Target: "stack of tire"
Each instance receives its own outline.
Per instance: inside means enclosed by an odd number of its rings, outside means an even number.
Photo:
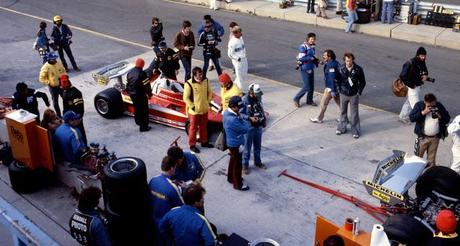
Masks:
[[[396,214],[386,220],[384,224],[384,230],[391,242],[397,243],[410,246],[428,245],[431,240],[433,240],[433,233],[419,220],[408,214]],[[440,166],[435,166],[428,169],[418,178],[415,189],[416,194],[419,201],[423,200],[432,194],[432,190],[441,194],[458,199],[460,199],[460,175],[448,167]],[[460,233],[460,227],[457,225],[457,233]]]
[[[106,218],[108,221],[108,229],[113,245],[155,245],[154,228],[149,199],[149,191],[147,183],[146,167],[144,162],[141,159],[133,157],[124,157],[113,161],[104,167],[104,175],[102,179],[102,184]]]

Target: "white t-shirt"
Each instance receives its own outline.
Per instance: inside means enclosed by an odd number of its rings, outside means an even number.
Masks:
[[[245,46],[244,42],[243,37],[238,38],[232,37],[229,42],[228,45],[228,57],[233,60],[238,60],[238,58],[242,58],[240,59],[246,58],[246,53]]]
[[[426,115],[425,119],[424,130],[424,134],[427,136],[436,136],[439,132],[439,120],[438,118],[434,119],[432,117],[432,113],[430,112]]]

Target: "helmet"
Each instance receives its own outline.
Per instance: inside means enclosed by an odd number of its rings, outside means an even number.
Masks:
[[[226,86],[230,83],[232,82],[231,77],[225,72],[220,75],[219,75],[218,79],[222,86]]]
[[[61,16],[57,15],[53,17],[53,21],[55,22],[62,21],[62,20]]]
[[[254,93],[254,95],[258,96],[262,96],[263,94],[263,93],[259,84],[255,83],[251,83],[253,84],[250,84],[248,89]]]
[[[451,210],[447,209],[442,209],[438,214],[436,220],[436,226],[439,230],[440,231],[445,234],[450,234],[455,232],[457,227],[457,221],[455,215]]]

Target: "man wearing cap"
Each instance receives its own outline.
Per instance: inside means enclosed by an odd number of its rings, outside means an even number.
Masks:
[[[426,245],[431,246],[455,246],[460,245],[460,239],[457,233],[457,220],[455,215],[453,211],[449,209],[443,209],[436,215],[436,231],[433,237],[429,239]]]
[[[266,118],[263,107],[262,101],[262,97],[263,93],[261,89],[259,84],[253,82],[248,89],[248,93],[242,99],[243,103],[243,107],[240,111],[241,117],[249,123],[249,128],[247,133],[245,136],[245,140],[242,164],[243,164],[243,173],[247,175],[249,172],[249,162],[251,153],[251,149],[253,145],[253,151],[254,165],[259,168],[266,169],[266,165],[262,163],[260,155],[261,149],[261,145],[263,129],[266,125]]]
[[[55,134],[56,141],[57,141],[65,161],[74,164],[80,164],[80,158],[83,153],[86,149],[86,142],[83,141],[81,131],[77,128],[81,121],[81,116],[73,111],[67,111],[63,117],[64,123],[62,124],[56,129]]]
[[[191,30],[192,25],[190,21],[184,20],[182,26],[182,30],[176,34],[174,42],[174,46],[179,50],[178,54],[185,72],[185,76],[184,81],[190,80],[191,76],[191,67],[192,57],[193,51],[195,47],[195,41],[193,32]]]
[[[67,74],[62,74],[59,79],[61,89],[63,90],[62,94],[64,110],[63,108],[64,113],[68,111],[73,111],[81,116],[81,121],[78,127],[82,134],[83,139],[87,144],[87,139],[86,134],[83,123],[84,109],[84,102],[82,94],[80,90],[73,86]]]
[[[132,102],[135,110],[135,121],[139,128],[140,132],[150,131],[151,127],[149,125],[148,97],[149,99],[152,95],[152,91],[149,80],[145,71],[143,71],[144,64],[144,60],[138,57],[135,62],[135,67],[128,72],[127,77],[127,85],[126,90],[130,96]]]
[[[67,72],[68,68],[64,55],[64,51],[65,51],[75,71],[80,71],[80,70],[76,63],[70,48],[72,33],[70,29],[67,25],[62,23],[63,21],[61,16],[57,15],[53,17],[53,22],[55,25],[52,32],[51,36],[54,42],[58,49],[59,56]]]
[[[243,94],[241,90],[232,82],[231,78],[228,74],[224,72],[218,77],[221,87],[220,93],[221,95],[221,112],[224,112],[228,107],[228,103],[231,97],[236,96],[242,96]]]
[[[245,44],[242,35],[242,30],[240,26],[236,26],[232,28],[232,32],[233,36],[230,39],[228,45],[228,56],[231,60],[234,68],[236,77],[235,82],[238,87],[242,90],[244,89],[244,83],[246,79],[248,71],[248,61],[247,63]]]
[[[27,84],[24,82],[19,82],[16,86],[16,91],[13,96],[12,109],[23,109],[33,114],[37,115],[37,120],[39,123],[40,116],[37,98],[42,98],[46,106],[49,107],[50,105],[47,95],[45,93],[37,91],[33,89],[28,88]]]
[[[230,158],[227,173],[227,181],[232,184],[234,189],[245,191],[249,190],[249,186],[243,184],[242,179],[242,147],[244,144],[244,135],[248,133],[249,128],[248,123],[240,116],[240,111],[243,106],[242,98],[238,96],[233,96],[229,101],[229,106],[224,113],[223,118],[223,124],[224,130],[226,134],[226,142],[229,149],[230,154]]]
[[[177,80],[176,74],[177,75],[180,67],[179,62],[178,54],[172,49],[167,47],[166,41],[160,41],[159,45],[159,49],[156,53],[156,57],[149,66],[148,70],[151,71],[155,70],[156,71],[160,70],[165,77],[170,79]]]
[[[213,148],[214,146],[208,142],[208,134],[207,130],[209,105],[212,99],[212,89],[207,78],[204,77],[202,69],[198,67],[194,67],[192,71],[192,78],[184,84],[183,100],[186,104],[186,109],[190,123],[190,127],[188,133],[190,150],[195,153],[200,153],[200,150],[196,146],[196,135],[199,130],[200,139],[202,147]]]
[[[416,53],[416,56],[408,61],[403,65],[402,70],[399,76],[404,83],[407,87],[407,99],[403,105],[399,116],[399,120],[403,123],[410,124],[409,115],[411,111],[414,107],[416,103],[420,101],[420,91],[421,87],[425,81],[429,81],[428,72],[426,65],[427,52],[424,47],[419,47]]]
[[[65,69],[61,62],[57,61],[57,55],[53,52],[49,52],[47,56],[47,61],[41,68],[39,75],[39,81],[46,86],[48,86],[52,101],[53,101],[53,106],[57,115],[61,118],[61,112],[59,104],[59,96],[62,96],[62,91],[59,86],[59,77],[63,74],[65,74]]]

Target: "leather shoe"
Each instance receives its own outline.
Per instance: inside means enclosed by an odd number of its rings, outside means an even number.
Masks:
[[[192,146],[190,146],[190,150],[195,153],[200,153],[200,150],[194,145]]]
[[[241,185],[243,186],[237,190],[244,191],[248,191],[250,189],[249,186],[245,185]]]
[[[214,145],[213,145],[208,142],[204,143],[202,143],[201,146],[203,147],[210,148],[214,148]]]

